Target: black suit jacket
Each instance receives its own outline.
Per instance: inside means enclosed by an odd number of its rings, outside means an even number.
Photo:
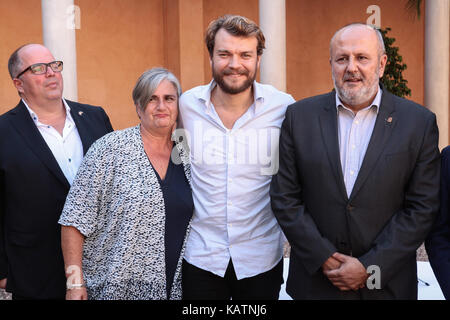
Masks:
[[[18,296],[33,298],[65,298],[65,276],[58,221],[70,186],[52,153],[33,121],[22,100],[15,108],[0,116],[0,279],[7,277],[7,290]],[[83,145],[84,154],[96,139],[113,130],[108,117],[103,109],[66,100],[69,106]]]
[[[434,224],[433,228],[426,241],[426,249],[428,254],[429,260],[444,295],[447,300],[450,300],[450,208],[449,204],[450,198],[450,147],[445,147],[442,152],[441,171],[441,203],[440,212]]]
[[[424,240],[431,227],[439,205],[439,167],[438,132],[435,115],[425,108],[407,100],[399,98],[384,90],[375,125],[365,156],[350,197],[347,196],[340,161],[336,108],[334,92],[302,100],[288,107],[281,131],[280,142],[280,165],[278,174],[273,177],[270,194],[273,211],[291,246],[290,266],[286,291],[295,299],[417,299],[416,250]],[[341,292],[323,275],[321,265],[336,251],[358,258],[366,268],[372,265],[379,266],[381,273],[381,290],[362,289],[355,292]]]

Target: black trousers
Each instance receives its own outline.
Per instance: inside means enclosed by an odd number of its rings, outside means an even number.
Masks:
[[[12,293],[11,299],[14,300],[20,300],[18,301],[25,300],[33,300],[33,299],[21,296],[20,296],[13,294]]]
[[[25,300],[65,300],[65,297],[50,298],[44,299],[40,299],[25,297],[17,295],[13,293],[11,297],[11,300],[16,300],[20,301]]]
[[[183,300],[228,300],[231,298],[234,300],[278,300],[281,287],[283,280],[283,259],[272,269],[268,271],[252,277],[237,280],[231,258],[225,274],[223,278],[210,272],[204,270],[190,264],[185,260],[183,260],[182,277]]]

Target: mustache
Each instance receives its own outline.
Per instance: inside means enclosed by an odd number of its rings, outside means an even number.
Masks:
[[[249,73],[249,71],[245,69],[238,70],[226,69],[223,71],[223,75],[248,75]]]
[[[363,77],[359,74],[346,73],[343,78],[344,81],[351,80],[363,80]]]

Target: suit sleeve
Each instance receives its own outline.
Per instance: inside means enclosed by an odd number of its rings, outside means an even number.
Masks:
[[[450,181],[450,148],[448,147],[443,150],[441,166],[441,182],[440,203],[441,205],[439,213],[432,230],[425,243],[430,263],[446,299],[450,301],[450,224],[449,199],[450,191],[449,187]]]
[[[114,131],[114,130],[111,123],[109,118],[107,114],[103,108],[100,108],[102,112],[102,116],[104,120],[105,125],[107,132],[105,133],[108,133]]]
[[[91,147],[85,156],[67,196],[62,213],[59,219],[58,223],[64,226],[71,226],[75,228],[86,237],[90,236],[96,229],[99,221],[98,216],[100,212],[102,200],[104,197],[103,193],[107,186],[106,179],[107,173],[111,167],[110,153],[104,151],[108,143],[98,140]]]
[[[299,177],[293,138],[292,125],[294,122],[292,108],[288,107],[281,129],[279,149],[280,159],[278,173],[272,179],[270,190],[271,203],[272,209],[276,218],[291,246],[291,254],[297,254],[310,274],[317,272],[326,260],[337,250],[332,243],[321,235],[314,221],[305,206],[302,196],[302,188]]]
[[[405,186],[404,203],[403,209],[395,213],[376,238],[370,250],[359,259],[366,268],[371,265],[379,265],[381,272],[381,287],[383,288],[396,273],[401,271],[404,264],[424,241],[432,226],[439,207],[440,171],[440,155],[438,147],[438,130],[434,113],[427,121],[413,172],[409,178],[409,183]]]
[[[0,279],[3,279],[7,277],[8,266],[8,262],[5,250],[5,243],[4,238],[5,240],[4,227],[4,190],[3,173],[0,169]]]

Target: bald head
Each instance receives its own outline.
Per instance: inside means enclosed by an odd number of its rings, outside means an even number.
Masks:
[[[347,107],[357,112],[363,108],[367,107],[377,94],[379,86],[379,80],[383,75],[387,60],[378,31],[371,27],[361,24],[353,24],[340,29],[333,37],[330,43],[330,62],[332,70],[332,77],[336,91],[342,103]]]
[[[336,42],[340,40],[342,36],[347,36],[352,34],[357,37],[360,36],[369,37],[372,41],[376,42],[378,50],[378,56],[381,57],[381,55],[385,54],[385,47],[383,39],[381,32],[372,26],[361,23],[354,23],[349,25],[345,26],[337,31],[333,36],[330,42],[330,57],[334,56],[333,55],[334,49],[336,45]]]
[[[57,67],[54,63],[56,63],[55,59],[51,52],[44,46],[40,44],[27,44],[16,49],[9,59],[8,66],[9,72],[13,83],[17,90],[20,97],[31,107],[43,107],[53,101],[60,103],[62,96],[63,89],[62,66],[60,62]]]
[[[28,66],[25,60],[30,60],[30,57],[35,56],[50,55],[52,56],[51,52],[44,46],[40,44],[25,44],[16,49],[11,55],[8,61],[8,70],[11,78],[14,79],[22,70]]]

